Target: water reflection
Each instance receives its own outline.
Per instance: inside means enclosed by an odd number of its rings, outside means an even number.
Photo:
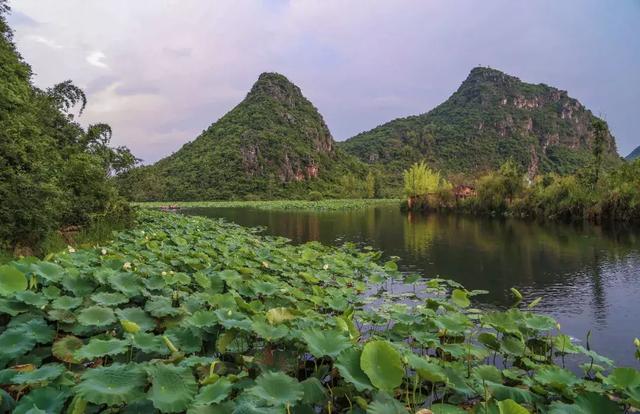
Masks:
[[[383,250],[387,256],[401,256],[400,266],[403,271],[416,272],[428,277],[438,276],[451,278],[471,289],[485,289],[491,292],[480,300],[487,306],[509,306],[512,300],[509,288],[518,287],[529,300],[542,296],[540,309],[557,317],[565,331],[578,338],[585,338],[587,331],[593,330],[593,347],[622,363],[633,364],[633,336],[640,336],[636,315],[640,309],[637,299],[640,295],[640,233],[627,229],[582,225],[541,224],[516,220],[491,219],[453,215],[406,215],[391,205],[356,211],[319,213],[270,211],[250,209],[191,209],[185,213],[225,218],[245,226],[265,226],[267,234],[285,236],[297,243],[313,240],[334,244],[351,241]]]

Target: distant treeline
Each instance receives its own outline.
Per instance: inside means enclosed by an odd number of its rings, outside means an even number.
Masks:
[[[415,165],[405,173],[405,192],[407,199],[403,204],[403,208],[416,211],[443,210],[477,214],[572,221],[580,220],[640,222],[640,159],[633,162],[622,163],[617,167],[607,170],[602,170],[593,165],[587,166],[572,175],[545,174],[530,178],[511,161],[507,162],[497,171],[484,175],[471,184],[455,186],[424,165]],[[415,173],[420,173],[422,182],[431,182],[431,185],[411,192]]]

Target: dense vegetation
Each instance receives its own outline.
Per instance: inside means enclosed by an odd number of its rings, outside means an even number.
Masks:
[[[108,216],[110,224],[115,220],[125,224],[132,218],[125,203],[118,198],[116,189],[109,180],[109,175],[129,168],[136,160],[125,147],[112,148],[108,145],[111,135],[111,128],[105,124],[90,125],[85,131],[74,119],[73,110],[78,107],[81,114],[87,102],[83,92],[68,81],[42,91],[31,84],[31,69],[21,58],[12,42],[12,33],[3,16],[8,10],[4,1],[0,2],[0,250],[14,250],[20,253],[28,253],[35,249],[41,249],[43,243],[60,229],[69,226],[105,225],[104,217]]]
[[[135,169],[119,178],[120,188],[130,199],[138,201],[173,200],[275,199],[282,198],[310,198],[316,192],[322,197],[378,197],[374,190],[366,191],[361,184],[367,182],[367,169],[357,160],[338,149],[322,117],[317,110],[302,94],[299,88],[277,73],[263,73],[242,102],[206,130],[195,140],[183,146],[179,151],[151,166]]]
[[[143,202],[131,203],[135,206],[146,208],[161,208],[165,207],[188,208],[255,208],[265,210],[288,210],[311,211],[334,211],[349,210],[367,208],[375,205],[388,204],[397,204],[399,199],[332,199],[330,200],[309,201],[303,200],[252,201],[204,201],[182,202]]]
[[[562,176],[554,173],[540,175],[530,180],[514,161],[508,161],[502,165],[500,169],[480,177],[474,184],[476,194],[470,197],[456,198],[455,189],[436,192],[424,192],[412,203],[405,204],[408,208],[420,210],[453,210],[476,214],[505,215],[526,218],[558,219],[568,221],[583,220],[640,222],[640,160],[624,163],[614,169],[604,170],[592,161],[589,166],[579,170],[576,174]]]
[[[362,133],[340,144],[343,149],[369,164],[382,165],[400,181],[402,171],[413,163],[426,160],[429,165],[447,175],[459,174],[474,176],[496,169],[510,158],[522,169],[536,172],[565,174],[574,172],[588,161],[595,139],[592,123],[595,118],[592,113],[565,92],[542,84],[528,84],[494,69],[479,67],[473,69],[457,91],[446,101],[428,113],[394,120],[367,132]],[[604,142],[604,159],[609,164],[619,163],[614,139],[607,130]]]
[[[212,220],[144,211],[137,229],[120,233],[110,245],[55,254],[50,261],[22,260],[0,267],[0,316],[3,320],[0,336],[0,391],[2,409],[16,413],[178,412],[199,413],[409,413],[428,406],[434,413],[475,413],[584,412],[617,413],[640,405],[640,372],[630,368],[612,368],[610,360],[570,340],[552,318],[530,312],[541,299],[522,305],[520,293],[514,290],[514,306],[509,310],[484,312],[471,308],[473,298],[483,292],[468,291],[454,282],[400,275],[395,261],[378,265],[379,253],[357,251],[351,244],[335,249],[316,243],[295,246],[280,238],[262,237],[243,227]],[[395,294],[387,288],[392,277],[414,285],[413,293]],[[565,361],[582,362],[580,376],[564,368]]]
[[[632,161],[636,159],[640,158],[640,146],[639,146],[630,153],[626,158],[628,161]]]

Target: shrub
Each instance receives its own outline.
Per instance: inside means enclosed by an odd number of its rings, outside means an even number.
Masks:
[[[319,201],[323,199],[323,194],[318,191],[310,191],[307,198],[310,201]]]

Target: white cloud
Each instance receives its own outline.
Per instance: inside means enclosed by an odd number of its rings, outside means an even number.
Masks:
[[[30,35],[26,37],[28,40],[45,45],[46,46],[53,49],[61,49],[63,46],[59,44],[55,41],[54,40],[37,35]]]
[[[106,58],[106,56],[103,52],[99,51],[93,51],[86,57],[86,61],[91,65],[100,68],[107,69],[109,68],[107,64],[102,61]]]

